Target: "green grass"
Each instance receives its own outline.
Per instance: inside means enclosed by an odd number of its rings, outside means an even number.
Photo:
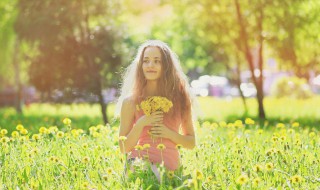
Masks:
[[[196,125],[197,148],[190,150],[181,149],[182,167],[174,175],[172,179],[167,176],[168,171],[163,170],[163,183],[157,183],[149,168],[145,170],[137,165],[135,174],[129,174],[128,178],[123,177],[125,158],[119,151],[118,138],[118,121],[111,122],[111,126],[103,126],[100,114],[99,106],[86,104],[74,105],[64,105],[34,104],[24,110],[23,116],[16,114],[14,108],[0,108],[0,127],[2,131],[8,130],[8,134],[3,133],[0,137],[0,189],[53,189],[86,189],[90,188],[103,189],[154,189],[255,189],[316,189],[319,185],[320,161],[318,157],[320,153],[319,139],[320,98],[316,97],[312,99],[301,101],[293,101],[289,99],[279,99],[265,98],[265,106],[268,120],[254,125],[239,125],[239,118],[244,122],[246,117],[256,118],[257,106],[255,99],[248,99],[249,112],[244,115],[244,110],[240,99],[231,100],[211,98],[199,98],[199,104],[203,112],[200,123]],[[24,137],[20,134],[16,137],[11,137],[12,131],[16,130],[17,124],[22,124],[30,132]],[[66,116],[72,119],[72,131],[61,122]],[[57,138],[57,132],[48,129],[52,126],[57,126],[58,130],[65,132],[63,138]],[[110,122],[115,105],[110,104],[108,111]],[[99,126],[100,130],[90,134],[88,129],[92,126]],[[38,141],[31,139],[36,132],[41,137]],[[41,133],[38,129],[42,126],[46,127]],[[84,133],[80,133],[79,128],[84,129]],[[224,120],[226,124],[218,123]],[[296,121],[300,123],[299,127],[293,127],[298,125]],[[267,168],[271,163],[273,168]],[[89,158],[88,163],[83,160]],[[262,171],[257,171],[257,166]]]
[[[24,107],[24,114],[22,115],[17,114],[13,108],[1,108],[0,111],[0,127],[8,129],[11,133],[17,124],[22,124],[31,131],[35,132],[42,126],[61,126],[63,118],[68,117],[73,120],[73,125],[78,128],[87,129],[93,125],[102,124],[102,119],[100,111],[100,106],[97,104],[79,104],[63,105],[59,104],[55,105],[49,104],[32,104],[28,107]],[[272,125],[274,125],[279,122],[292,123],[294,120],[300,123],[304,126],[313,126],[318,127],[320,123],[320,96],[305,100],[283,99],[265,98],[264,103],[268,122]],[[199,111],[198,112],[200,119],[215,122],[223,121],[230,122],[239,119],[243,120],[248,117],[258,120],[257,115],[257,103],[255,99],[247,99],[248,113],[245,113],[244,107],[240,98],[230,99],[223,99],[208,97],[203,98],[198,98]],[[114,104],[110,104],[108,107],[108,118],[110,123],[114,122],[118,123],[113,117],[114,108],[115,108]],[[265,122],[264,120],[261,124]]]
[[[206,122],[196,126],[197,146],[194,150],[180,150],[182,161],[182,167],[174,173],[173,178],[168,177],[169,172],[160,167],[163,179],[159,184],[148,167],[144,169],[141,165],[135,165],[135,174],[129,173],[127,178],[123,175],[124,171],[125,157],[119,151],[117,126],[109,127],[100,126],[100,129],[95,128],[95,133],[80,133],[75,130],[69,132],[64,125],[57,127],[66,132],[62,138],[58,138],[57,132],[45,130],[40,134],[40,140],[27,139],[21,135],[11,138],[2,135],[0,142],[0,189],[137,189],[261,189],[316,189],[319,185],[320,161],[318,157],[320,151],[319,130],[299,127],[294,127],[290,124],[278,125],[278,127],[270,128],[268,126],[244,125],[237,121],[228,125]]]

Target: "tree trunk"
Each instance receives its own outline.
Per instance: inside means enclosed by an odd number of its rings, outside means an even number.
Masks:
[[[241,78],[240,65],[240,61],[238,56],[238,52],[236,55],[236,60],[237,64],[236,73],[237,78],[236,79],[236,83],[241,97],[245,111],[244,115],[247,115],[248,113],[248,109],[245,96],[244,95],[242,90],[241,89]]]
[[[19,49],[20,43],[18,38],[17,36],[15,43],[13,58],[13,62],[15,74],[15,84],[16,88],[15,101],[15,108],[17,113],[22,114],[22,87],[20,79],[20,73],[19,56]]]
[[[101,108],[101,112],[103,119],[104,124],[107,124],[108,123],[107,112],[106,114],[107,108],[107,103],[106,105],[103,98],[102,89],[101,87],[98,94],[99,99],[99,103]]]
[[[258,106],[259,118],[264,119],[265,119],[265,115],[263,101],[263,91],[262,84],[263,84],[261,80],[262,78],[262,68],[263,64],[262,60],[263,59],[259,60],[259,65],[260,73],[259,82],[256,78],[254,74],[254,66],[252,57],[248,43],[248,39],[247,34],[243,21],[241,12],[241,8],[238,2],[238,0],[234,0],[236,8],[239,26],[240,28],[240,34],[244,47],[244,48],[243,52],[248,63],[250,68],[251,74],[252,79],[257,91],[257,97]],[[259,23],[259,33],[261,37],[262,27],[262,18],[263,20],[262,14],[260,14]],[[263,42],[261,40],[260,45],[259,54],[259,58],[262,58],[262,54],[260,56],[260,53],[262,53],[262,45]],[[262,13],[262,10],[260,10],[260,13]]]

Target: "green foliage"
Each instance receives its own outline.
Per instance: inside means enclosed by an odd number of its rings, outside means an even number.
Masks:
[[[313,94],[306,80],[302,78],[294,77],[282,77],[275,82],[272,88],[272,95],[278,98],[290,97],[292,98],[301,99],[305,99],[309,98],[313,96]]]

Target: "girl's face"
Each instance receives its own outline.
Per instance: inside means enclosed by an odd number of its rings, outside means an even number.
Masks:
[[[162,66],[161,53],[158,47],[147,47],[144,52],[143,59],[142,67],[144,75],[147,81],[148,80],[158,80],[161,76]]]

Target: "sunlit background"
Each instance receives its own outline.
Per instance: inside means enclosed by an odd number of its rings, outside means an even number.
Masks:
[[[270,1],[228,0],[219,1],[205,0],[194,1],[188,0],[181,1],[151,0],[38,0],[0,0],[0,103],[1,125],[15,125],[30,117],[44,116],[49,118],[41,122],[56,123],[62,116],[78,117],[79,124],[86,127],[91,124],[113,122],[114,102],[119,94],[122,71],[133,59],[139,45],[148,39],[158,39],[167,43],[179,57],[183,68],[189,79],[193,92],[197,95],[201,112],[199,112],[200,119],[218,120],[231,120],[248,117],[272,121],[297,120],[307,125],[319,123],[320,117],[320,31],[320,0],[274,0]]]

